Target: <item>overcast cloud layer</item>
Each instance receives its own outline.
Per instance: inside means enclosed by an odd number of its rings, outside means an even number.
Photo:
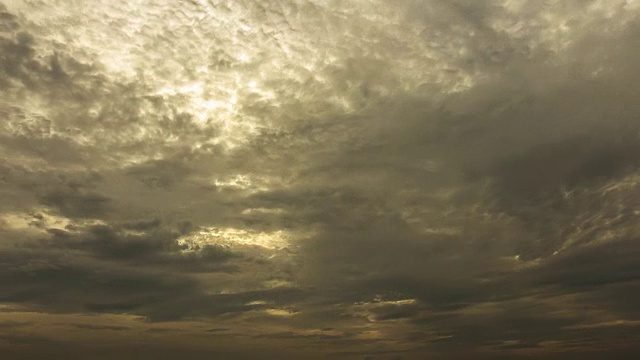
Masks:
[[[116,359],[492,359],[501,358],[570,359],[631,358],[640,351],[640,1],[634,0],[396,0],[169,1],[159,0],[0,0],[0,115],[0,351],[13,359],[57,358]]]

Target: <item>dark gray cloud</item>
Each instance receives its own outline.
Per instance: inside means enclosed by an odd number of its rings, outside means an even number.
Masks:
[[[0,328],[7,329],[17,328],[23,326],[29,325],[31,323],[24,321],[2,321],[4,322],[0,322]]]
[[[400,359],[435,358],[594,358],[634,352],[639,336],[638,240],[640,146],[637,97],[640,74],[637,1],[374,1],[348,3],[288,0],[270,4],[249,1],[108,3],[100,1],[76,8],[58,0],[0,3],[0,277],[0,349],[18,358],[36,357],[56,347],[62,357],[72,345],[88,352],[101,336],[127,335],[134,341],[164,346],[166,357],[193,346],[192,356],[306,358]],[[45,339],[34,326],[36,316],[50,317],[60,333]],[[127,344],[109,343],[100,357],[111,358]],[[169,324],[141,329],[148,322]],[[91,315],[96,323],[73,318]]]
[[[86,330],[103,330],[120,331],[129,330],[130,328],[123,326],[115,326],[103,325],[81,324],[68,324],[76,328]]]
[[[41,196],[41,204],[57,208],[60,213],[65,216],[80,218],[85,217],[98,218],[105,214],[108,210],[109,198],[99,193],[83,191],[79,189],[67,189],[53,190]]]

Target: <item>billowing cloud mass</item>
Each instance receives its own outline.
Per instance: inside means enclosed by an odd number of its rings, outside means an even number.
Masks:
[[[233,0],[132,1],[0,0],[0,271],[0,351],[8,359],[371,359],[575,359],[631,358],[640,353],[640,21],[640,1],[634,0],[353,0]]]

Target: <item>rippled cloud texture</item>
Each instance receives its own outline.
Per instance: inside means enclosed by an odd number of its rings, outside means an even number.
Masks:
[[[0,0],[0,275],[0,352],[12,359],[323,359],[574,359],[629,358],[640,351],[640,71],[640,0],[429,0],[135,1]]]

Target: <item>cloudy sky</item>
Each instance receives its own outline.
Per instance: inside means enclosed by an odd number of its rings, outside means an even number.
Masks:
[[[12,359],[326,359],[408,360],[413,359],[624,359],[640,350],[640,0],[279,0],[0,0],[0,352]]]

